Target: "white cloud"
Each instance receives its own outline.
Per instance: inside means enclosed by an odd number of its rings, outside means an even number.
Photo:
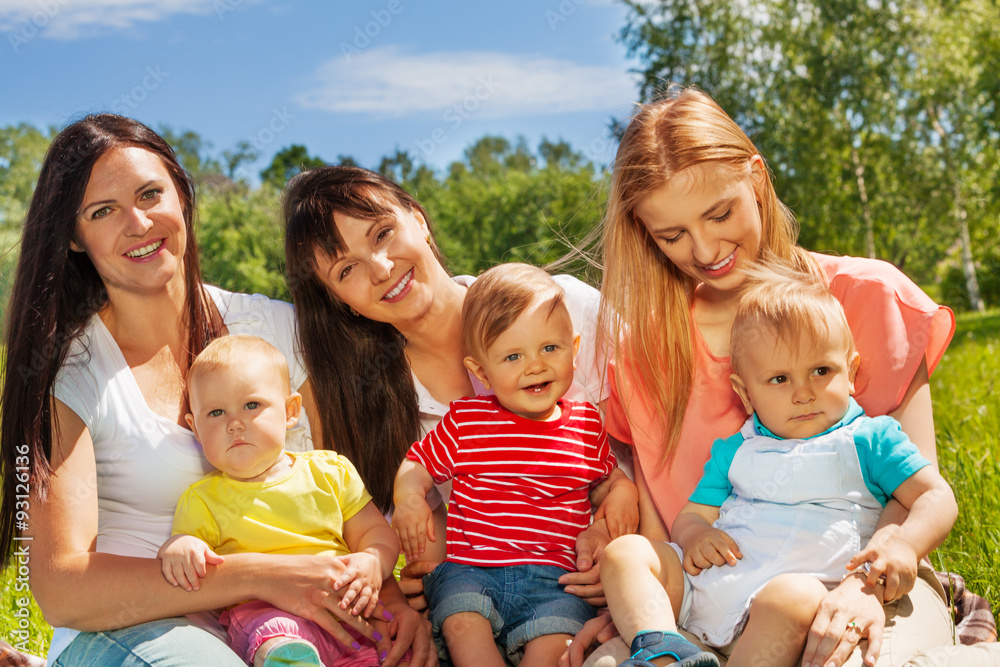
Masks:
[[[158,21],[176,13],[215,15],[222,19],[230,12],[238,10],[245,0],[4,0],[0,8],[0,31],[6,32],[26,38],[39,34],[58,39],[75,39],[108,28],[127,31],[138,23]]]
[[[491,52],[442,52],[412,55],[393,48],[372,48],[362,51],[340,45],[344,54],[321,65],[317,72],[318,85],[295,98],[302,107],[345,113],[365,113],[394,116],[424,112],[442,112],[459,105],[481,117],[505,117],[613,109],[634,99],[637,89],[632,76],[614,67],[581,65],[571,61]]]

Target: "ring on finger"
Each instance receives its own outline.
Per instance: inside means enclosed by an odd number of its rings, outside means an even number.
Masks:
[[[856,631],[860,634],[861,633],[861,629],[860,628],[855,621],[852,621],[847,624],[847,631],[852,631],[852,630]]]

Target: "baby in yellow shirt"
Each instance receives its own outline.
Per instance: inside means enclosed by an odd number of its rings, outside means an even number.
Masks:
[[[197,356],[188,373],[189,413],[185,416],[210,463],[218,469],[187,488],[176,508],[172,536],[159,550],[164,576],[170,583],[195,591],[208,566],[222,563],[226,554],[249,552],[291,554],[335,552],[345,569],[333,587],[345,590],[340,607],[368,617],[375,610],[383,580],[391,576],[399,551],[398,539],[372,501],[352,463],[331,451],[288,452],[284,449],[285,431],[298,421],[303,398],[291,389],[286,359],[278,349],[258,337],[235,334],[215,339]],[[255,666],[289,664],[352,667],[380,663],[374,642],[344,626],[357,639],[352,646],[344,646],[313,621],[290,614],[257,599],[225,610],[220,620],[229,633],[230,645],[247,663]]]

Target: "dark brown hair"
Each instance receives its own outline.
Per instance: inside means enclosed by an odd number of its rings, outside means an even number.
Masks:
[[[395,183],[374,172],[356,167],[338,166],[303,171],[287,184],[284,196],[286,267],[289,287],[296,310],[298,338],[304,361],[316,396],[322,432],[323,447],[336,450],[352,460],[380,511],[387,512],[392,504],[392,487],[397,469],[410,445],[420,437],[420,425],[416,394],[404,349],[406,340],[393,326],[355,315],[329,291],[317,275],[316,251],[335,258],[345,246],[334,221],[334,212],[364,220],[377,220],[395,217],[400,210],[419,213],[431,228],[430,218],[416,200]],[[443,259],[432,244],[439,261],[444,265]]]
[[[221,323],[206,309],[194,231],[195,192],[191,181],[180,165],[171,147],[152,130],[135,120],[111,114],[95,114],[74,123],[58,134],[47,151],[24,223],[19,258],[7,312],[5,337],[7,365],[0,397],[0,453],[3,463],[3,493],[0,517],[0,565],[6,564],[16,524],[16,499],[27,483],[35,499],[44,500],[48,487],[53,426],[50,397],[52,387],[70,345],[93,315],[108,303],[108,293],[87,254],[69,250],[76,220],[94,164],[109,151],[124,147],[139,147],[158,156],[176,185],[188,236],[183,262],[186,282],[186,323],[188,327],[188,362],[221,330]]]

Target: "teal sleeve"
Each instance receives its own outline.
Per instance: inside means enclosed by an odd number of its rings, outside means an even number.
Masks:
[[[690,502],[709,506],[720,507],[732,493],[733,488],[729,481],[728,474],[737,450],[745,440],[740,432],[724,439],[718,439],[713,443],[709,460],[705,464],[702,477],[689,499]]]
[[[931,463],[922,456],[914,443],[902,432],[900,424],[894,419],[888,416],[865,418],[865,423],[861,424],[854,433],[855,444],[861,465],[862,474],[867,488],[878,500],[884,506],[899,485],[919,470]]]

